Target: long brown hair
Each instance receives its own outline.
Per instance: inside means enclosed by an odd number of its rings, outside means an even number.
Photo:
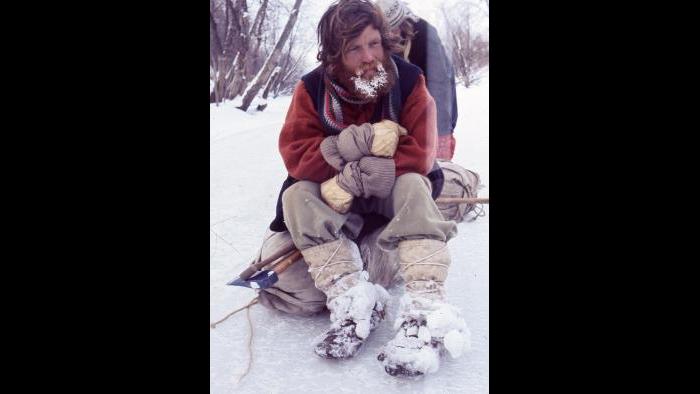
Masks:
[[[414,22],[409,18],[405,18],[398,27],[400,32],[401,39],[400,44],[404,47],[408,41],[412,41],[416,34],[414,26]]]
[[[335,2],[326,10],[319,23],[317,29],[319,48],[317,59],[322,62],[324,67],[332,66],[341,63],[344,50],[349,42],[359,36],[366,27],[370,25],[379,30],[384,51],[388,55],[396,51],[398,47],[398,37],[390,34],[388,25],[381,10],[371,2],[367,0],[340,0]]]

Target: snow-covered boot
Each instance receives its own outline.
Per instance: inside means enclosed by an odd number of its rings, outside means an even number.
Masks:
[[[398,331],[396,336],[384,346],[378,357],[387,373],[394,376],[416,376],[435,372],[439,369],[440,359],[446,352],[456,359],[470,346],[470,333],[457,308],[446,303],[444,285],[451,259],[445,242],[427,239],[401,241],[398,246],[400,271],[405,283],[405,294],[402,298],[398,317],[393,327]]]
[[[384,287],[367,282],[367,272],[362,270],[363,265],[357,245],[344,236],[337,240],[309,248],[302,251],[305,260],[309,266],[309,271],[317,288],[327,295],[326,305],[330,311],[331,326],[319,339],[314,349],[315,353],[323,358],[340,359],[352,357],[358,352],[363,342],[384,317],[384,307],[389,297]]]

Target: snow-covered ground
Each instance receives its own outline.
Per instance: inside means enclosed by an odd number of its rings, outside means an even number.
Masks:
[[[459,235],[449,243],[453,262],[446,284],[449,301],[460,308],[471,331],[472,350],[456,360],[445,360],[437,373],[415,381],[394,378],[385,373],[376,358],[381,346],[393,337],[392,325],[401,289],[389,289],[395,300],[389,306],[388,319],[371,335],[359,354],[353,359],[335,362],[319,358],[312,351],[313,339],[329,325],[328,312],[308,319],[278,314],[257,304],[249,309],[254,332],[252,344],[253,362],[248,374],[239,381],[248,364],[248,344],[250,332],[245,310],[233,316],[210,331],[210,393],[217,393],[425,393],[489,393],[489,206],[485,205],[486,215],[473,222],[459,224]],[[261,113],[243,113],[231,103],[210,107],[210,320],[214,322],[249,302],[255,295],[254,290],[225,285],[242,271],[260,247],[263,234],[273,217],[279,188],[286,175],[277,147],[277,140],[291,97],[280,97],[269,101],[268,109]],[[457,145],[453,161],[480,174],[485,185],[478,195],[488,197],[489,173],[489,90],[487,74],[478,85],[468,89],[458,85],[459,122],[456,133]]]

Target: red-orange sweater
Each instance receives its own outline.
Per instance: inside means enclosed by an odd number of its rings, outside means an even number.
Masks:
[[[326,136],[321,121],[311,98],[302,81],[296,85],[291,103],[279,139],[279,149],[288,172],[293,178],[320,183],[335,175],[337,171],[325,161],[320,151],[320,144]],[[396,177],[412,171],[426,176],[434,164],[436,153],[437,131],[435,102],[427,89],[423,75],[419,75],[413,90],[403,105],[399,123],[408,130],[408,135],[400,137],[394,158],[396,165]],[[376,104],[352,105],[342,102],[343,119],[347,122],[358,125],[369,122]]]

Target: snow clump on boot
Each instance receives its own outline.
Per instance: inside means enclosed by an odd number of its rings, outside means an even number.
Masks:
[[[399,317],[396,321],[394,328],[398,330],[397,334],[383,349],[378,357],[386,372],[393,376],[418,376],[435,372],[439,369],[441,356],[447,353],[453,358],[457,358],[470,349],[470,332],[460,314],[458,309],[446,303],[418,297],[412,297],[407,294],[402,297]]]
[[[375,329],[385,314],[385,306],[389,298],[387,291],[381,286],[364,281],[360,281],[359,283],[333,299],[327,304],[331,313],[330,317],[331,323],[329,330],[320,336],[314,350],[316,354],[322,357],[332,359],[342,359],[354,356],[359,350],[364,340],[368,337],[371,330]]]

